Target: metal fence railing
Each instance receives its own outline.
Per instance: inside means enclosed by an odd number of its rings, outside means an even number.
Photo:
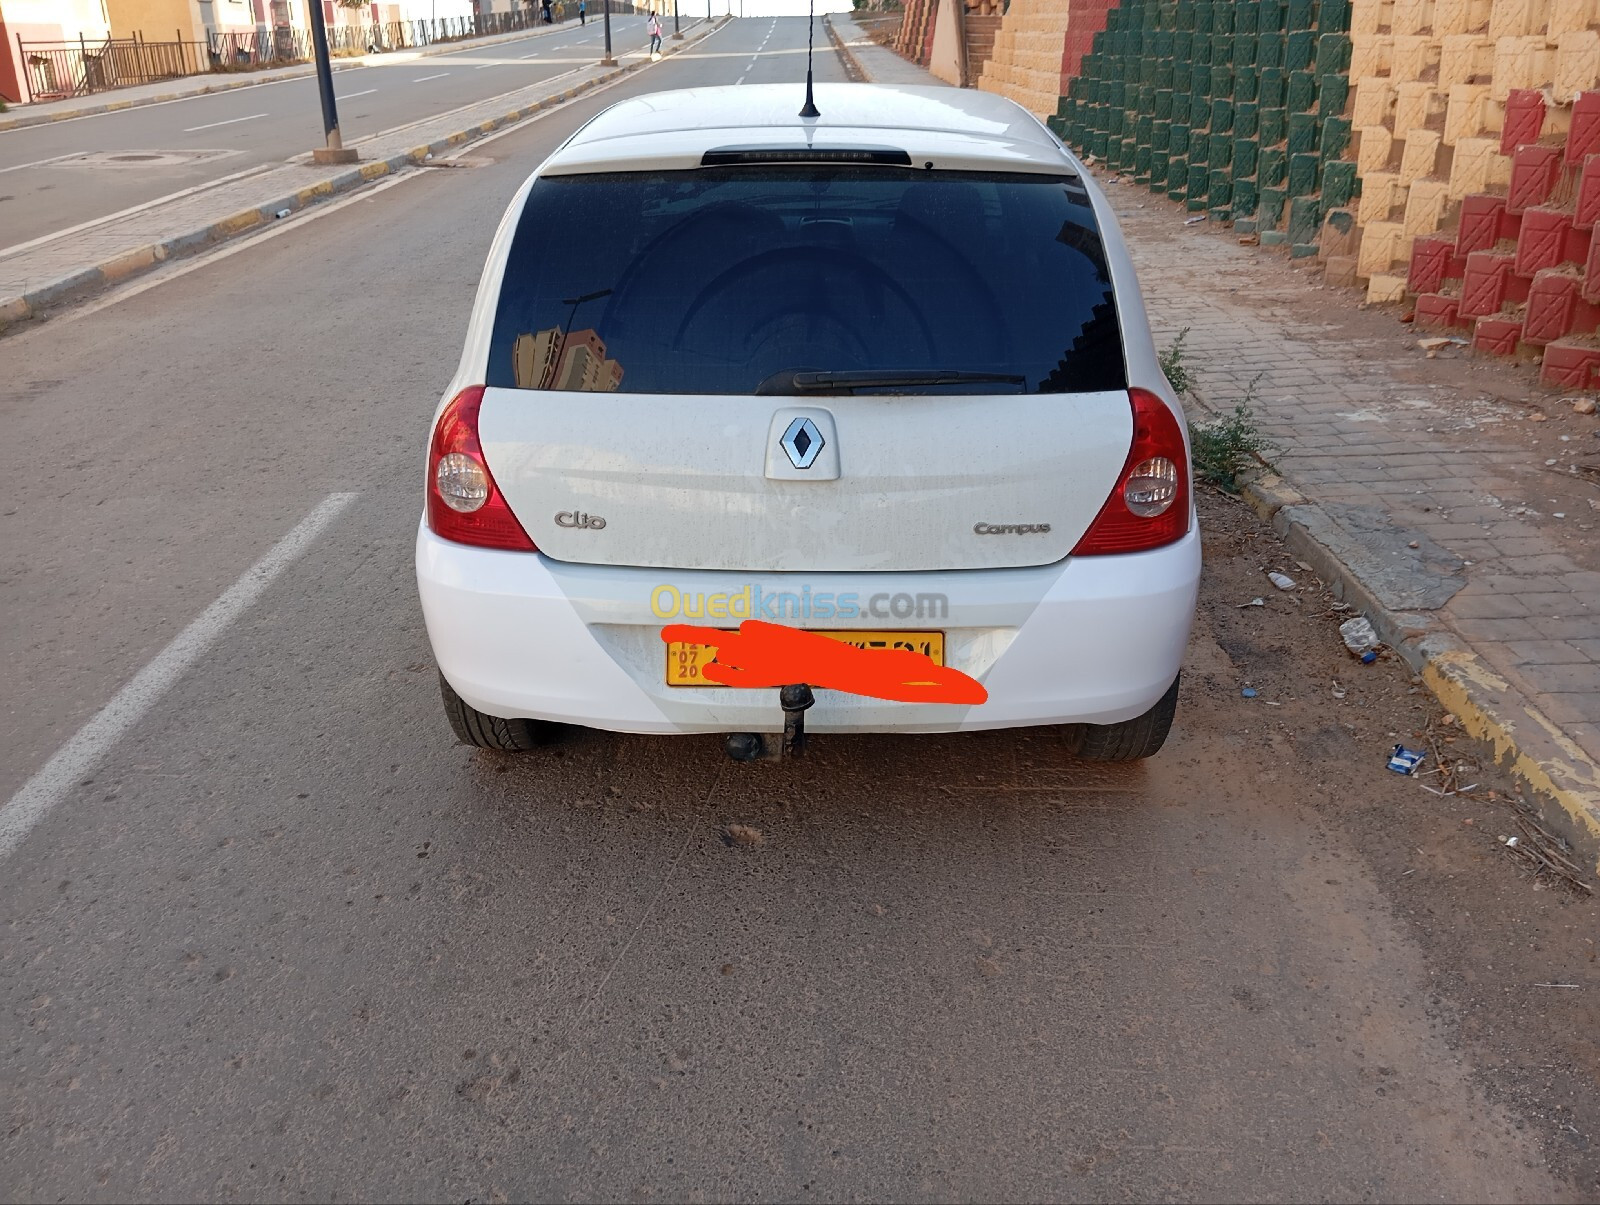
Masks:
[[[31,42],[16,38],[23,67],[22,102],[53,100],[204,73],[247,71],[308,61],[313,57],[310,29],[285,26],[270,30],[211,34],[207,40],[148,41],[142,34],[99,41]],[[354,25],[334,24],[327,28],[330,51],[337,55],[378,53],[516,32],[545,24],[540,8],[523,6],[506,13],[485,13],[467,17]],[[552,25],[577,18],[577,0],[552,0]],[[613,15],[639,12],[630,0],[611,0]],[[598,20],[602,0],[589,4],[591,20]]]

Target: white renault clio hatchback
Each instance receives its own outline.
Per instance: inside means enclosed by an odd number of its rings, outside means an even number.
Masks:
[[[1184,420],[1158,363],[1134,271],[1104,197],[1058,140],[1028,112],[990,93],[844,84],[816,88],[817,118],[798,118],[796,87],[706,87],[619,102],[586,124],[536,171],[513,199],[488,254],[459,367],[434,417],[415,570],[448,715],[460,740],[496,750],[533,748],[561,723],[635,733],[727,733],[733,754],[748,757],[814,696],[716,683],[715,648],[663,632],[676,623],[726,631],[764,619],[868,649],[907,649],[982,685],[963,701],[895,701],[845,689],[818,689],[805,720],[812,732],[949,732],[1028,725],[1072,725],[1082,757],[1121,761],[1156,753],[1169,731],[1201,567]]]

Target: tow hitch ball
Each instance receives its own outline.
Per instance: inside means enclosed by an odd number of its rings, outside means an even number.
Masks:
[[[799,756],[804,752],[806,740],[804,713],[814,704],[814,695],[809,685],[803,683],[787,685],[780,688],[779,699],[785,718],[783,745],[784,757]]]
[[[785,719],[782,745],[776,753],[771,750],[765,737],[758,733],[742,732],[728,733],[725,739],[725,749],[731,759],[742,762],[797,756],[803,753],[806,741],[804,714],[814,703],[814,694],[808,684],[789,684],[780,688],[779,700]]]

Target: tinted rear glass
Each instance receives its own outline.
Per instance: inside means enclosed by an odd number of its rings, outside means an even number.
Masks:
[[[749,395],[775,375],[798,371],[966,372],[1021,376],[1020,382],[894,388],[890,392],[1079,392],[1125,388],[1124,361],[1109,273],[1087,193],[1073,177],[810,166],[705,168],[685,171],[554,176],[535,182],[514,236],[495,319],[487,384],[506,388]]]

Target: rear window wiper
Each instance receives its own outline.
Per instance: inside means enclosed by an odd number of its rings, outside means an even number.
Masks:
[[[790,395],[810,393],[848,393],[861,389],[993,383],[1011,384],[1025,389],[1026,379],[1024,375],[977,371],[915,369],[911,370],[869,370],[823,371],[788,370],[769,375],[756,388],[755,395]]]

